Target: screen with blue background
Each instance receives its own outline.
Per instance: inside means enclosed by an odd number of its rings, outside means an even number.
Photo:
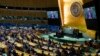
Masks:
[[[58,19],[58,11],[47,11],[47,17],[50,19]]]
[[[96,19],[96,14],[95,7],[93,5],[92,7],[84,8],[84,15],[86,19]]]

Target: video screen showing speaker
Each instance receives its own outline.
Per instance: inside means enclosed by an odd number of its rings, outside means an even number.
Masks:
[[[51,8],[46,10],[48,21],[48,25],[56,25],[61,26],[61,21],[59,8],[57,7],[58,8],[55,7],[53,8]]]
[[[96,19],[96,14],[95,7],[93,5],[92,7],[84,8],[84,15],[86,19]]]
[[[85,20],[86,21],[87,29],[96,30],[98,29],[98,25],[96,24],[98,24],[97,17],[96,8],[94,2],[95,1],[90,1],[92,2],[85,3],[83,6],[84,12],[83,10],[84,14]]]
[[[47,15],[48,19],[58,19],[59,18],[58,15],[58,11],[47,11]]]

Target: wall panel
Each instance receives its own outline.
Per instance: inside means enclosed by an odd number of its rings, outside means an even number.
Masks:
[[[58,7],[58,3],[56,2],[59,0],[0,0],[0,4],[3,5],[11,6],[20,7],[32,7],[39,8],[52,7]]]
[[[46,19],[47,16],[46,11],[42,11],[30,10],[18,10],[6,9],[0,9],[0,15],[4,15],[17,16],[30,16],[43,18],[44,16]]]

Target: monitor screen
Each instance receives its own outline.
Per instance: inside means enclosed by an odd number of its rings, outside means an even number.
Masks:
[[[84,8],[84,15],[86,19],[96,19],[96,14],[95,7],[93,5],[92,7]]]
[[[58,19],[58,11],[47,11],[47,17],[50,19]]]

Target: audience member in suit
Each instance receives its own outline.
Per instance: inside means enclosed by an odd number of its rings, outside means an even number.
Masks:
[[[13,55],[14,56],[18,56],[18,55],[14,49],[12,53]]]
[[[97,52],[97,54],[99,54],[100,56],[100,48]]]
[[[7,54],[5,50],[3,48],[2,50],[2,56],[7,56]]]
[[[72,46],[70,49],[70,56],[72,56],[76,55],[76,51]]]
[[[78,50],[76,50],[76,55],[78,56],[82,56],[83,55],[82,51],[83,52],[81,49],[81,47],[78,47]]]
[[[0,42],[2,42],[4,37],[0,34]]]
[[[57,49],[56,52],[56,56],[61,56],[61,53],[59,49]]]
[[[51,44],[52,43],[50,39],[48,41],[48,50]]]
[[[21,56],[24,56],[24,53],[22,53]]]

